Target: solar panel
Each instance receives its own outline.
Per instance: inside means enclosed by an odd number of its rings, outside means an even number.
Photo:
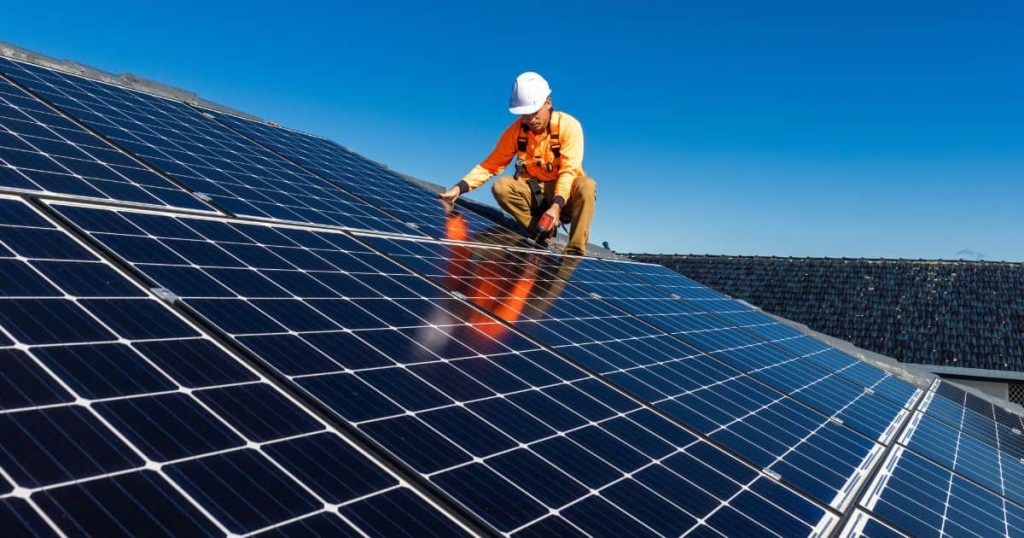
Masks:
[[[678,296],[683,302],[696,308],[681,311],[683,322],[679,328],[673,328],[671,312],[661,316],[650,315],[652,323],[661,323],[666,330],[686,332],[692,330],[685,321],[698,315],[705,329],[730,329],[730,334],[738,334],[741,342],[752,343],[768,342],[819,366],[892,401],[905,406],[917,400],[921,390],[900,379],[789,327],[739,301],[733,299],[662,266],[635,263],[615,262],[615,267]],[[743,333],[750,333],[760,338],[747,340]]]
[[[997,406],[990,402],[966,391],[950,383],[937,379],[930,389],[937,394],[959,405],[967,407],[974,413],[988,420],[993,420],[1013,432],[1013,430],[1024,430],[1024,416],[1003,407]],[[1000,432],[1005,431],[999,428]]]
[[[0,186],[8,189],[57,194],[204,211],[213,211],[210,207],[179,187],[74,123],[5,79],[0,78]]]
[[[414,224],[418,229],[437,239],[470,240],[512,246],[530,246],[529,242],[519,234],[461,207],[446,207],[434,194],[391,171],[327,139],[214,111],[207,111],[219,121],[323,178],[327,179],[405,222]]]
[[[709,357],[637,319],[569,284],[574,270],[595,260],[530,253],[516,253],[499,249],[367,237],[369,244],[472,302],[579,364],[673,417],[823,503],[840,508],[852,500],[850,495],[880,454],[882,446]]]
[[[185,306],[300,389],[321,408],[332,413],[499,533],[641,535],[698,533],[807,535],[828,533],[837,521],[836,515],[777,483],[774,478],[736,459],[510,329],[507,325],[403,268],[344,234],[296,227],[247,224],[212,218],[173,217],[138,211],[112,211],[60,203],[51,207],[158,285],[173,292]]]
[[[1024,461],[964,433],[963,429],[948,426],[942,422],[928,415],[918,412],[914,417],[910,427],[901,435],[900,442],[912,450],[953,471],[978,483],[1024,506]]]
[[[842,378],[839,373],[826,370],[798,356],[779,349],[769,342],[743,330],[750,325],[736,325],[695,308],[684,300],[633,278],[618,268],[629,264],[588,260],[579,264],[571,279],[573,284],[599,296],[629,313],[650,321],[737,369],[883,443],[887,443],[896,433],[898,428],[909,414],[900,404],[887,401]]]
[[[888,524],[912,536],[1021,536],[1024,525],[1024,509],[984,488],[898,445],[893,451],[865,494],[861,506]]]
[[[965,433],[991,447],[996,448],[1016,458],[1024,458],[1024,437],[1019,429],[1009,428],[991,418],[983,416],[970,408],[952,401],[930,390],[921,403],[920,411],[943,422],[948,426]]]
[[[6,534],[133,536],[146,535],[218,535],[270,531],[292,532],[330,529],[334,533],[378,533],[387,519],[402,523],[408,532],[427,534],[467,534],[460,526],[391,472],[187,321],[26,203],[0,195],[0,431],[0,526]]]
[[[183,103],[56,71],[0,58],[0,70],[62,110],[151,165],[234,215],[419,235],[416,231],[235,133]]]

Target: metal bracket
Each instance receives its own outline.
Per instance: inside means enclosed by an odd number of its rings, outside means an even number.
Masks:
[[[841,425],[845,425],[845,423],[841,418],[833,416],[834,417],[830,417],[830,420],[835,423]]]
[[[767,468],[763,468],[762,473],[776,481],[782,481],[782,476],[774,470]]]
[[[165,288],[159,287],[154,287],[149,290],[161,300],[169,304],[173,304],[180,301],[180,297],[175,294],[169,290]]]
[[[673,299],[679,300],[683,298],[677,294],[673,293],[671,295],[672,300]]]
[[[459,291],[450,291],[450,294],[456,298],[462,300],[468,300],[468,296]]]
[[[589,294],[591,298],[601,300],[599,299],[603,299],[604,298],[600,295],[596,293],[593,292]]]
[[[214,120],[216,119],[214,115],[211,114],[206,112],[202,112],[201,115],[209,119]]]
[[[873,389],[866,387],[865,386],[864,391],[865,393],[869,395],[875,395],[876,393]]]
[[[1018,435],[1022,435],[1022,430],[1017,428],[1014,428],[1010,431],[1014,434]]]
[[[411,222],[405,222],[406,225],[411,228],[416,230],[420,229],[420,227],[417,223]]]
[[[199,192],[194,192],[193,194],[194,196],[202,201],[207,202],[212,202],[213,200],[211,196],[205,193]]]

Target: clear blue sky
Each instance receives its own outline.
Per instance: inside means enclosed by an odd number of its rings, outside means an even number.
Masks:
[[[505,109],[512,78],[525,69],[540,71],[552,83],[555,105],[581,119],[587,138],[585,168],[599,182],[599,205],[591,239],[624,251],[738,254],[953,258],[984,254],[986,259],[1024,261],[1024,4],[1018,1],[950,2],[670,2],[662,3],[488,2],[352,5],[287,1],[237,3],[237,7],[208,2],[12,2],[0,17],[0,38],[37,51],[118,72],[127,71],[194,91],[205,97],[293,127],[326,135],[398,170],[439,183],[452,184],[485,155],[511,118]],[[472,195],[491,202],[489,188]]]

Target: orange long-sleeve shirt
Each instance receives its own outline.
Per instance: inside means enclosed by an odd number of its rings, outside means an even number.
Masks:
[[[559,140],[561,144],[558,165],[550,148],[550,138],[547,129],[538,135],[527,129],[526,168],[528,174],[542,182],[557,181],[555,189],[555,199],[563,204],[568,200],[573,182],[578,175],[586,175],[582,168],[584,149],[584,138],[581,124],[578,120],[566,113],[558,111],[552,111],[551,124],[558,124]],[[495,147],[487,158],[468,173],[460,183],[463,190],[472,190],[486,183],[490,178],[504,170],[517,155],[517,140],[521,131],[521,121],[517,118],[503,133]],[[546,169],[549,163],[552,168],[551,172]]]

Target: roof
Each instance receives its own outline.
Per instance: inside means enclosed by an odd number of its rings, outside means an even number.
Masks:
[[[813,329],[908,363],[982,370],[1024,373],[1024,265],[1018,263],[959,261],[760,257],[752,256],[655,255],[637,254],[634,259],[665,264],[680,272],[773,313],[808,325]]]
[[[214,107],[136,90],[132,81],[89,78],[0,57],[0,524],[12,534],[149,535],[361,534],[372,535],[682,535],[687,534],[811,536],[958,532],[1000,533],[1024,524],[1024,444],[1018,442],[1024,417],[946,383],[922,379],[819,339],[660,265],[562,255],[534,248],[514,231],[465,206],[445,208],[431,191],[330,140]],[[967,502],[989,509],[963,511]]]

